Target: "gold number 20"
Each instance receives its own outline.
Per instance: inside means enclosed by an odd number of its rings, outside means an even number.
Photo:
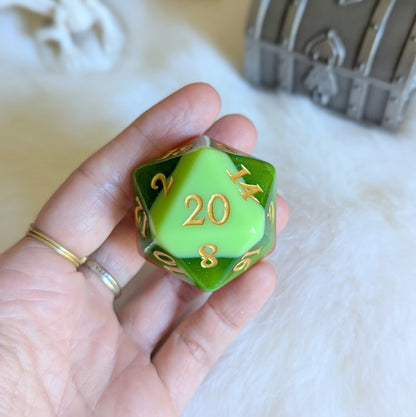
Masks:
[[[211,222],[216,225],[220,225],[224,224],[228,220],[230,213],[230,205],[229,201],[225,195],[218,193],[216,193],[211,196],[207,206],[207,211],[208,217]],[[202,197],[196,194],[192,194],[187,196],[185,200],[185,206],[189,209],[190,202],[195,200],[196,204],[196,208],[188,218],[183,224],[183,226],[196,225],[203,225],[205,221],[205,217],[197,219],[196,217],[201,211],[203,207],[203,201]],[[214,203],[216,199],[220,199],[222,201],[224,210],[223,217],[219,220],[215,217],[214,212]]]

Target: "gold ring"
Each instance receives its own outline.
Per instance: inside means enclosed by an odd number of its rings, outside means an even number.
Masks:
[[[121,289],[118,283],[112,276],[109,272],[104,269],[101,265],[89,258],[88,257],[84,265],[90,269],[98,275],[103,283],[113,292],[115,298],[119,297],[121,293]]]
[[[34,238],[40,241],[45,244],[70,261],[78,268],[87,261],[87,257],[79,258],[75,255],[66,249],[58,243],[38,229],[32,224],[26,234],[26,235]]]

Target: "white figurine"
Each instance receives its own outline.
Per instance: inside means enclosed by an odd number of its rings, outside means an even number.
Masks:
[[[112,65],[119,55],[123,41],[123,36],[118,24],[109,9],[99,0],[0,0],[0,9],[8,7],[16,7],[26,9],[50,18],[51,22],[48,26],[41,28],[37,33],[37,39],[42,45],[57,44],[60,58],[64,66],[69,70],[78,71],[92,69],[98,66],[91,62],[95,58],[92,53],[87,53],[83,50],[82,37],[87,35],[91,32],[100,37],[102,54],[101,65],[104,61],[107,68]]]

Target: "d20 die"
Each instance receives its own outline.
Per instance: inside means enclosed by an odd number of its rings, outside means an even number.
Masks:
[[[238,151],[204,136],[193,141],[137,168],[133,175],[135,199],[135,216],[138,232],[140,250],[146,259],[163,267],[184,280],[206,291],[215,291],[245,271],[273,249],[275,242],[275,217],[276,183],[274,167],[270,164]]]

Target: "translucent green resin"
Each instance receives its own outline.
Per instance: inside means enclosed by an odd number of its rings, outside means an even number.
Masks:
[[[245,271],[274,248],[275,236],[275,208],[276,190],[275,171],[272,165],[227,147],[206,137],[202,137],[136,169],[133,176],[135,195],[135,213],[141,252],[148,259],[175,273],[178,277],[207,291],[216,290]]]

